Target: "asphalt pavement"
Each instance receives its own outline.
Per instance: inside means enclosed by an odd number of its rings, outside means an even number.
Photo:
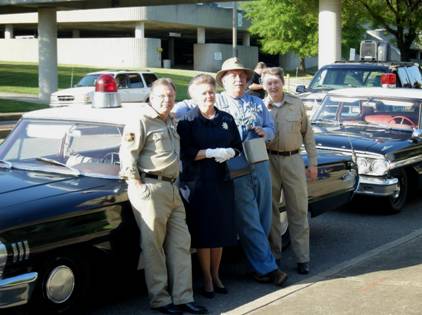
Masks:
[[[237,315],[244,314],[260,314],[264,315],[287,314],[301,315],[316,314],[337,314],[381,315],[388,314],[422,314],[422,229],[419,229],[408,235],[369,251],[364,254],[296,284],[274,292],[223,314]]]

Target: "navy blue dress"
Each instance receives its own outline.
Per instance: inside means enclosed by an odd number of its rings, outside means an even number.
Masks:
[[[207,119],[201,115],[199,108],[195,107],[189,112],[184,117],[178,124],[177,130],[180,136],[180,153],[182,164],[182,172],[180,176],[182,198],[185,204],[188,225],[191,235],[193,248],[212,248],[236,245],[236,234],[234,220],[234,191],[233,182],[229,178],[226,163],[218,163],[212,157],[196,161],[194,160],[199,150],[211,148],[226,148],[230,147],[242,151],[242,144],[237,127],[231,115],[215,108],[216,113],[213,119]]]

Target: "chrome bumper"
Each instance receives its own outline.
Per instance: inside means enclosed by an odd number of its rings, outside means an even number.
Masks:
[[[398,178],[389,178],[369,177],[360,175],[360,179],[359,186],[356,192],[358,194],[362,194],[378,196],[389,196],[394,194],[400,190]]]
[[[4,279],[0,279],[0,309],[12,307],[25,304],[27,303],[33,290],[36,281],[38,277],[38,273],[34,272],[28,273],[9,278]]]

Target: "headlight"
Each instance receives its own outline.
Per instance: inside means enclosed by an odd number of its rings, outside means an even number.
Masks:
[[[90,95],[84,95],[83,100],[81,100],[85,103],[90,103],[88,104],[92,103],[92,101]]]
[[[0,279],[2,279],[3,272],[6,265],[7,259],[7,250],[5,244],[4,245],[1,241],[0,243]]]
[[[358,173],[364,175],[370,175],[379,176],[384,175],[388,171],[389,165],[388,161],[387,161],[383,159],[375,159],[364,157],[357,157]]]

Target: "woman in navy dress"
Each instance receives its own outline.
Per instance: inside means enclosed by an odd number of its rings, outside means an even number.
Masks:
[[[234,221],[234,192],[233,183],[229,177],[225,161],[229,159],[242,150],[241,140],[233,116],[214,107],[216,84],[214,78],[209,75],[202,74],[193,78],[189,86],[189,93],[196,106],[188,112],[178,124],[177,130],[180,136],[180,150],[182,165],[182,172],[180,176],[180,191],[185,203],[188,225],[192,239],[192,247],[196,248],[203,275],[204,286],[202,292],[205,297],[212,298],[215,292],[220,293],[228,293],[220,279],[219,269],[224,246],[236,245],[236,235]]]

